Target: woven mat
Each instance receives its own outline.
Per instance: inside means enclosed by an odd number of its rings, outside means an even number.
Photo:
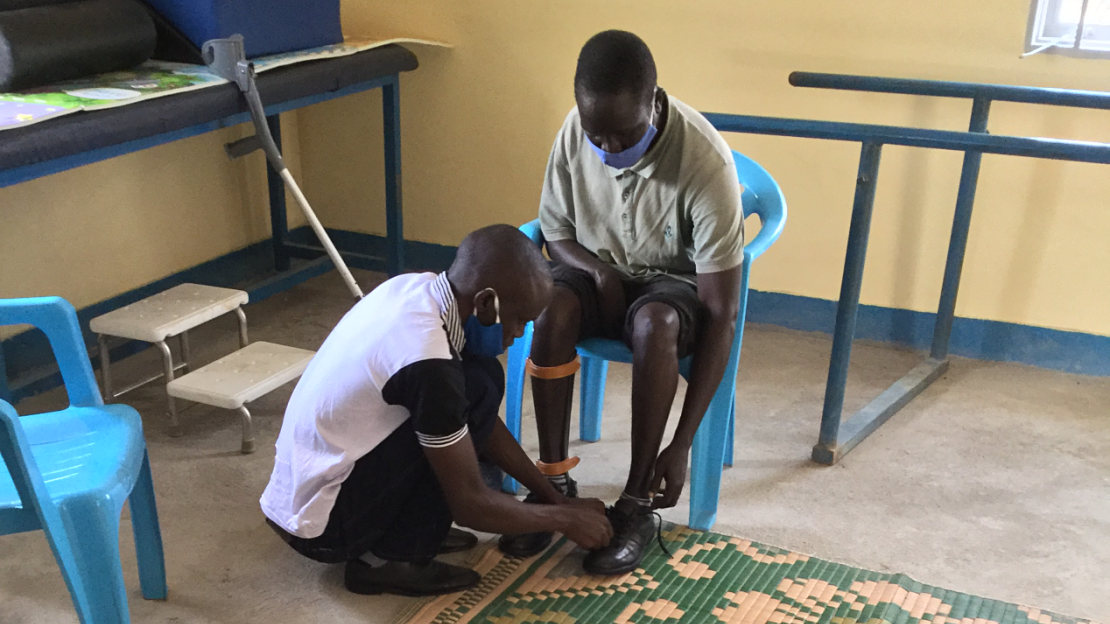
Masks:
[[[491,544],[478,554],[474,568],[484,575],[481,584],[472,590],[419,603],[398,621],[408,624],[544,624],[613,623],[844,624],[1095,624],[1089,621],[925,585],[901,574],[884,574],[843,565],[725,535],[696,531],[667,523],[663,535],[673,556],[669,558],[655,545],[639,570],[619,577],[586,576],[581,567],[583,552],[563,538],[535,558],[521,559],[504,556]]]

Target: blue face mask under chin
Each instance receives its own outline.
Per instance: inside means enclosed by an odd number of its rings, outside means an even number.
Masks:
[[[495,322],[491,325],[483,325],[474,312],[467,320],[463,327],[465,339],[464,351],[472,354],[490,357],[496,357],[504,352],[504,342],[503,331],[499,313],[499,302],[496,292],[487,288],[494,294]]]
[[[633,146],[623,151],[615,153],[607,152],[595,144],[586,135],[586,141],[604,164],[617,169],[624,169],[632,166],[643,157],[657,133],[657,129],[653,123],[649,122],[648,128],[643,137]],[[654,111],[652,117],[654,120]]]

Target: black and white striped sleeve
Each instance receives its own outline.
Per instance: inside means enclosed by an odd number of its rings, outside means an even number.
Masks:
[[[465,376],[458,360],[430,359],[413,363],[403,368],[391,377],[382,390],[383,399],[389,404],[403,406],[409,410],[419,443],[424,447],[441,448],[453,445],[465,437],[468,432],[466,412]]]

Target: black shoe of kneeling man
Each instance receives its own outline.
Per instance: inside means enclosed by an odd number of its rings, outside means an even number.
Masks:
[[[390,594],[417,597],[442,595],[466,590],[478,584],[482,576],[473,570],[444,563],[433,559],[427,563],[399,562],[388,562],[373,566],[359,559],[347,562],[344,582],[347,589],[353,593],[365,595]]]
[[[452,527],[447,536],[441,543],[438,550],[439,554],[445,554],[464,551],[471,549],[477,544],[478,540],[477,536],[469,532]]]
[[[656,535],[656,527],[653,513],[650,507],[640,505],[636,502],[621,499],[606,511],[614,532],[613,537],[608,545],[588,553],[583,562],[583,568],[590,574],[608,576],[628,573],[638,568]]]
[[[544,550],[551,542],[554,534],[550,532],[536,532],[534,533],[503,535],[499,540],[499,549],[504,553],[510,556],[524,558],[533,556]],[[576,482],[568,476],[566,485],[561,493],[570,498],[576,498],[578,494]],[[530,492],[524,499],[524,503],[541,504],[539,496]]]

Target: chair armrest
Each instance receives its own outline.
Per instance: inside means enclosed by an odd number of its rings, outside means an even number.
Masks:
[[[745,259],[750,262],[761,255],[779,238],[783,231],[785,225],[787,214],[785,199],[779,190],[777,197],[765,198],[760,198],[761,201],[768,201],[779,205],[774,209],[765,211],[771,215],[767,220],[761,223],[761,228],[755,238],[745,245]]]

